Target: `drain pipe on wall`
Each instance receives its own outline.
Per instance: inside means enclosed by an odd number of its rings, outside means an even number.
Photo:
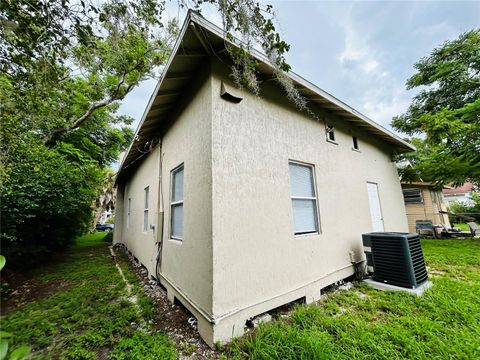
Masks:
[[[157,216],[157,225],[156,242],[158,245],[158,251],[156,261],[155,274],[157,283],[160,283],[161,267],[162,253],[163,245],[164,223],[164,212],[163,191],[162,187],[163,183],[162,174],[162,156],[163,158],[162,149],[162,139],[160,139],[159,144],[159,158],[158,169],[159,173],[158,180],[158,193]]]

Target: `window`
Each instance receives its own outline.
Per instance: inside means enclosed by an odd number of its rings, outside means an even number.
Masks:
[[[144,203],[143,222],[143,232],[147,232],[148,230],[148,222],[149,202],[149,187],[147,186],[144,190],[145,200],[144,198]]]
[[[184,168],[183,164],[178,167],[172,171],[171,182],[172,185],[171,190],[171,228],[170,233],[172,239],[182,240],[183,234],[183,190],[184,172]]]
[[[129,228],[130,222],[131,205],[131,198],[128,198],[127,209],[127,228]]]
[[[313,171],[313,167],[294,162],[290,162],[289,165],[290,174],[291,196],[293,212],[294,228],[294,234],[297,235],[316,233],[319,231],[317,210],[317,202],[315,190]]]
[[[420,188],[411,188],[407,189],[403,189],[403,195],[405,204],[418,204],[423,203],[423,199],[422,195],[421,190]]]
[[[334,127],[329,125],[326,126],[326,131],[327,139],[328,141],[335,142],[335,136]]]
[[[353,136],[352,135],[353,149],[355,150],[359,150],[358,140],[357,137]]]

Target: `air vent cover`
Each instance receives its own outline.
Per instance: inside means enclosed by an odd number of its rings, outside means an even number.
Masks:
[[[425,282],[428,278],[419,235],[414,233],[384,232],[362,234],[364,246],[371,247],[371,256],[373,263],[373,279],[377,281],[407,288],[415,288]]]

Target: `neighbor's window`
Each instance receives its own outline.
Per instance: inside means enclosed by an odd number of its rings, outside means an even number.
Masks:
[[[317,210],[317,202],[314,181],[314,171],[313,166],[293,162],[289,162],[291,190],[291,196],[293,212],[294,228],[295,235],[314,233],[318,233],[319,229]]]
[[[403,195],[405,204],[416,204],[423,203],[423,199],[421,189],[419,188],[410,188],[408,189],[403,189]]]
[[[131,205],[131,198],[128,198],[127,209],[127,228],[129,228],[130,224]]]
[[[183,192],[184,172],[184,168],[183,164],[178,167],[172,171],[171,181],[172,185],[171,190],[171,238],[179,240],[182,240],[183,236]]]
[[[334,127],[327,124],[326,129],[327,140],[334,142],[335,142],[335,134]]]
[[[353,149],[358,150],[359,150],[358,139],[357,137],[353,136],[352,135]]]
[[[148,221],[149,203],[149,187],[147,186],[144,190],[145,199],[144,200],[143,227],[143,231],[146,232],[148,231]]]

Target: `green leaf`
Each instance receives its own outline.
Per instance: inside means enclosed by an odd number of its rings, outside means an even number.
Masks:
[[[4,256],[2,255],[0,255],[0,270],[2,270],[6,263],[6,260]]]
[[[12,334],[7,332],[1,331],[0,332],[0,339],[9,338],[13,337],[12,336]]]
[[[0,360],[4,360],[6,357],[8,350],[8,344],[7,340],[3,339],[1,339],[0,342]]]
[[[25,358],[30,352],[30,350],[29,346],[25,345],[24,345],[17,348],[10,354],[9,360],[21,360]]]

